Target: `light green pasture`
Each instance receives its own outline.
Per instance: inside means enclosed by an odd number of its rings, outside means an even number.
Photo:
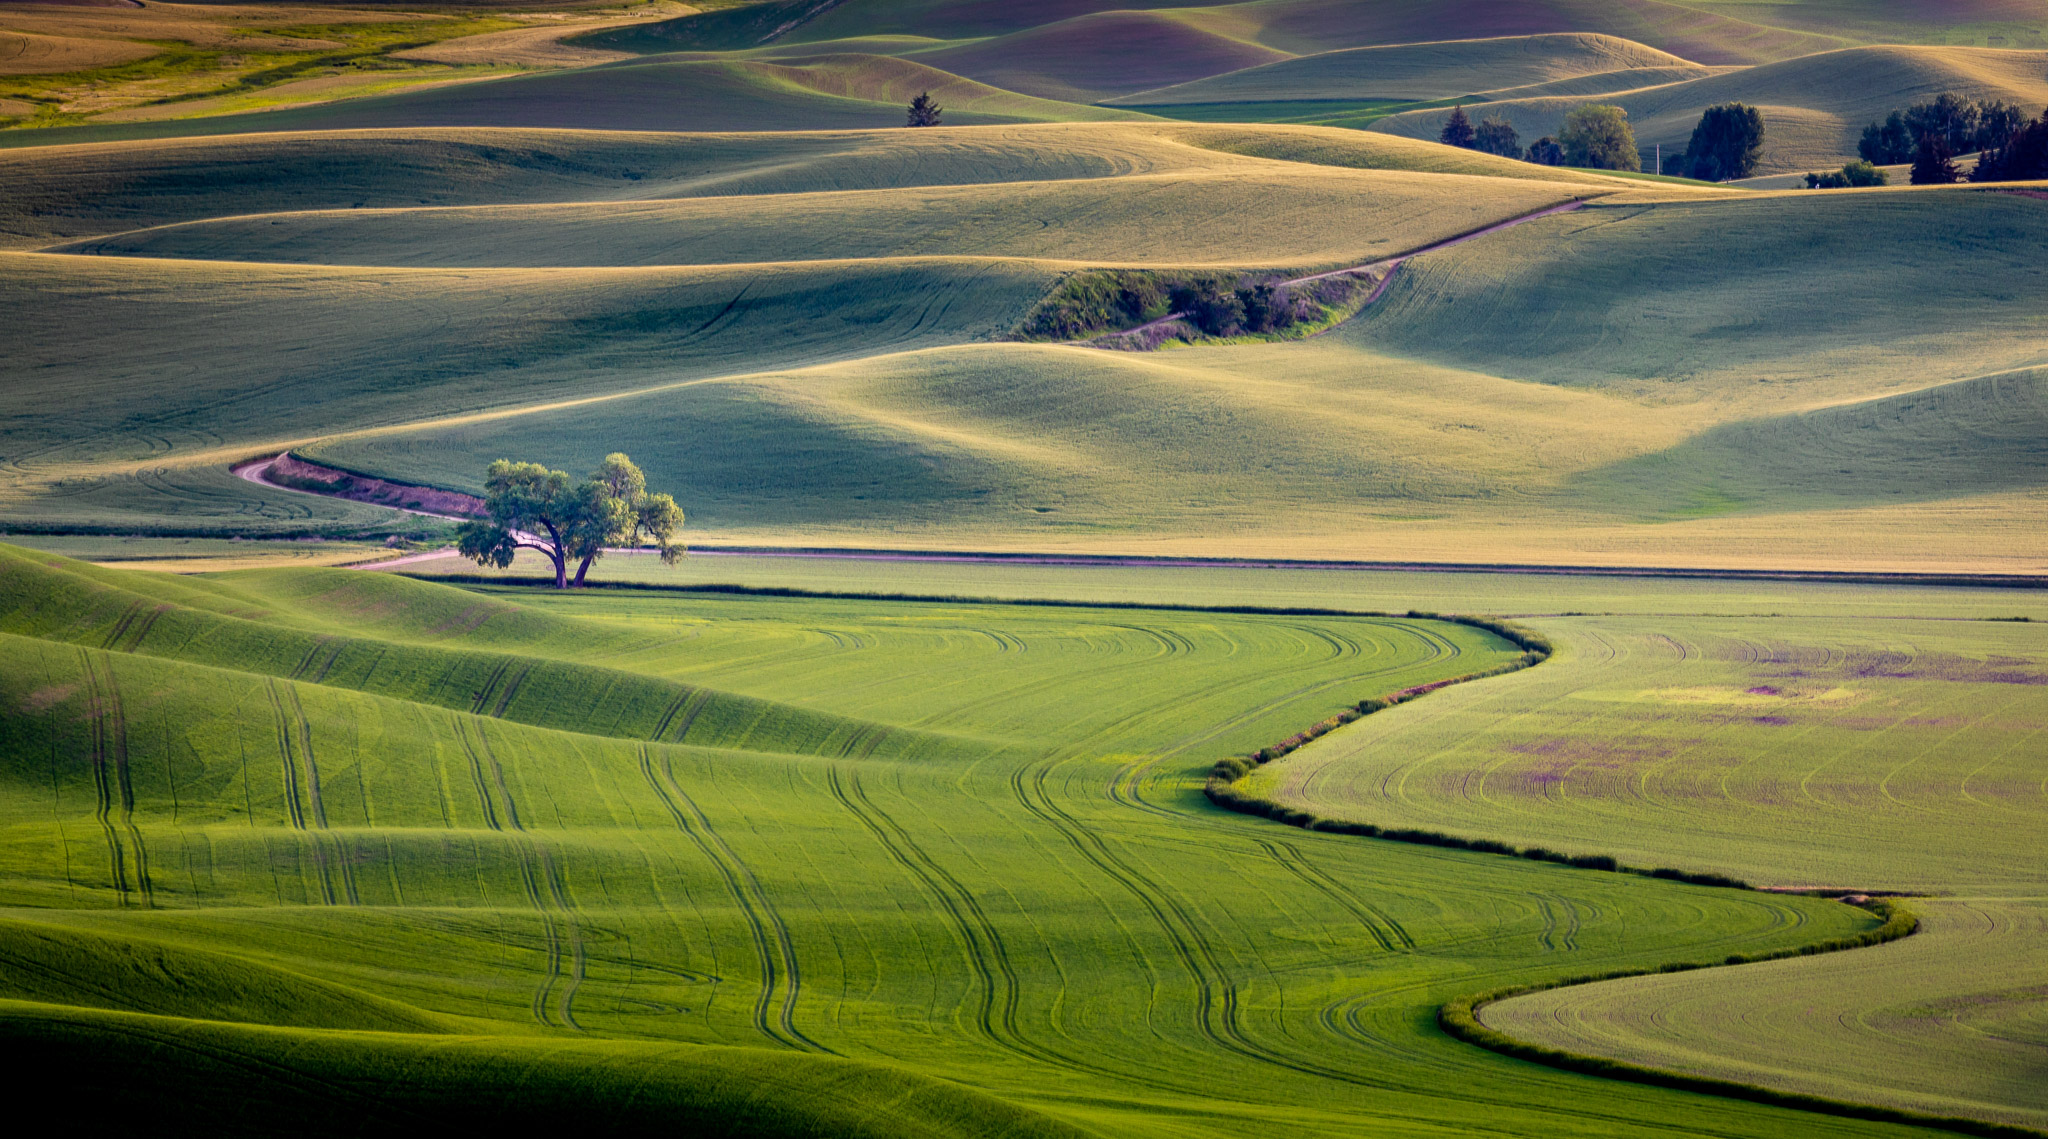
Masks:
[[[779,1107],[812,1127],[908,1079],[930,1111],[997,1120],[984,1133],[1213,1134],[1663,1134],[1676,1116],[1726,1135],[1878,1133],[1866,1125],[1557,1074],[1475,1051],[1436,1032],[1431,1009],[1451,993],[1590,969],[1760,951],[1869,927],[1851,907],[1293,831],[1207,807],[1197,779],[1214,757],[1278,737],[1359,697],[1498,662],[1513,650],[1476,630],[1425,621],[614,593],[481,595],[352,571],[262,571],[197,580],[84,568],[47,555],[9,555],[3,797],[11,945],[106,938],[95,995],[59,1001],[47,984],[7,1008],[9,1035],[60,1051],[117,1039],[182,1041],[195,1104],[236,1089],[323,1118],[335,1094],[218,1073],[217,1058],[289,1047],[304,1072],[393,1071],[387,1094],[430,1115],[523,1065],[540,1113],[642,1087],[617,1120],[666,1102],[688,1119],[729,1109],[720,1089],[772,1070],[790,1092]],[[371,995],[345,1037],[204,1022],[239,983],[242,1023],[302,1024],[318,1011],[268,969]],[[144,1006],[119,963],[156,952],[195,978],[185,1007]],[[663,1055],[708,1074],[687,1087],[576,1072],[636,1070]],[[882,1066],[790,1068],[769,1061],[807,1053]],[[412,1018],[405,1033],[361,1031],[375,1015]],[[872,1132],[918,1134],[921,1108]],[[658,1051],[666,1044],[740,1045],[741,1053]],[[442,1025],[486,1039],[436,1046]],[[468,1066],[418,1065],[428,1048]]]

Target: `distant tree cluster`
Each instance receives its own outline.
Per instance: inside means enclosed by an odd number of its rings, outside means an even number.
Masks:
[[[1830,189],[1881,186],[1889,184],[1888,174],[1866,160],[1858,160],[1846,164],[1837,171],[1821,173],[1809,173],[1804,176],[1809,189]]]
[[[2017,104],[1995,100],[1972,101],[1950,92],[1905,109],[1892,111],[1885,120],[1867,125],[1857,146],[1861,158],[1878,166],[1917,162],[1923,149],[1951,156],[2004,148],[2028,123],[2027,113]]]
[[[1624,108],[1593,104],[1577,108],[1567,116],[1559,137],[1539,137],[1524,151],[1514,125],[1504,118],[1487,116],[1475,127],[1462,106],[1454,107],[1438,137],[1444,144],[1549,166],[1570,165],[1601,169],[1640,170],[1641,162]]]
[[[2020,127],[2000,145],[1984,149],[1970,177],[1971,182],[1997,182],[2048,179],[2048,108],[2039,118]]]

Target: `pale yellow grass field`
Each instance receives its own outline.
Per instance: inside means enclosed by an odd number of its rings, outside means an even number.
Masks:
[[[1122,97],[1112,102],[1137,105],[1325,99],[1437,99],[1603,73],[1644,68],[1679,68],[1705,75],[1705,69],[1663,51],[1611,36],[1581,33],[1443,40],[1438,42],[1347,49],[1291,59]]]
[[[66,72],[133,61],[155,54],[157,49],[150,45],[125,41],[77,36],[58,36],[0,30],[0,75],[13,75]]]
[[[1102,265],[1274,267],[1310,271],[1355,264],[1403,252],[1583,196],[1585,187],[1554,183],[1270,163],[1246,158],[1227,170],[976,186],[638,202],[275,214],[164,227],[67,247],[66,251],[156,258],[361,264],[528,267],[745,263],[931,256],[1014,257]]]

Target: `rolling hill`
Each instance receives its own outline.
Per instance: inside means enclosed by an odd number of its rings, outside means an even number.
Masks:
[[[1799,172],[1839,164],[1865,122],[1938,93],[2048,103],[2048,0],[762,0],[703,11],[667,1],[624,9],[48,8],[0,19],[0,847],[0,1050],[21,1102],[94,1129],[197,1136],[550,1129],[762,1139],[1453,1139],[1856,1139],[2046,1127],[2041,770],[2048,676],[2048,569],[2048,183],[1791,191]],[[624,450],[688,512],[689,559],[607,549],[589,589],[539,588],[531,550],[492,570],[457,555],[454,523],[260,480],[279,454],[416,487],[478,492],[493,459],[534,460],[575,475]],[[1767,180],[1729,186],[1538,165],[1434,142],[1452,101],[1537,137],[1587,101],[1621,103],[1646,147],[1679,147],[1710,103],[1762,108]],[[929,92],[945,125],[905,130],[905,103]]]
[[[1115,11],[1088,14],[958,46],[921,50],[916,58],[1003,87],[1051,98],[1090,102],[1290,58],[1287,53],[1205,27],[1204,9],[1191,12]]]
[[[1707,70],[1670,54],[1610,36],[1587,34],[1551,34],[1338,50],[1276,62],[1127,96],[1112,102],[1136,106],[1327,99],[1371,99],[1425,101],[1612,73],[1674,68],[1705,75]]]
[[[1865,124],[1949,90],[1972,99],[1992,98],[2019,103],[2033,113],[2048,101],[2048,51],[1977,48],[1881,46],[1844,49],[1679,82],[1601,95],[1600,100],[1627,109],[1640,146],[1662,143],[1667,153],[1683,149],[1706,106],[1733,101],[1758,107],[1765,117],[1766,131],[1758,174],[1828,168],[1855,156],[1857,140]],[[1485,113],[1510,119],[1525,137],[1556,133],[1564,115],[1587,99],[1576,97],[1506,98],[1486,105]],[[1370,129],[1416,137],[1435,138],[1448,111],[1415,110],[1377,120]]]
[[[1869,1126],[1625,1086],[1587,1112],[1572,1079],[1531,1072],[1418,1027],[1440,994],[1490,979],[1794,944],[1873,923],[1848,906],[1277,830],[1203,805],[1186,773],[1353,699],[1505,659],[1513,649],[1473,628],[1418,620],[641,594],[492,598],[422,583],[326,571],[233,575],[186,590],[259,595],[266,617],[215,617],[177,606],[91,645],[34,634],[52,607],[84,592],[107,602],[136,576],[9,550],[0,697],[12,709],[0,740],[8,903],[38,914],[0,924],[0,954],[94,966],[91,995],[10,981],[0,1026],[29,1071],[95,1092],[100,1113],[189,1131],[224,1108],[246,1130],[309,1114],[315,1131],[372,1121],[585,1116],[584,1128],[620,1134],[657,1115],[714,1134],[993,1135],[1312,1133],[1359,1118],[1579,1134],[1650,1124],[1680,1103],[1729,1135],[1874,1134]],[[436,637],[447,654],[471,653],[444,615],[482,605],[497,620],[557,630],[532,639],[657,680],[702,684],[952,742],[907,761],[764,729],[747,752],[589,733],[610,716],[572,687],[549,700],[561,727],[513,723],[463,675],[411,669],[411,699],[340,687],[316,665],[290,678],[198,663],[175,621],[269,623],[287,637],[322,626],[359,643],[328,583],[343,583],[376,612],[381,636]],[[123,1063],[90,1076],[64,1074],[86,1054]],[[166,993],[137,961],[192,980]],[[1575,915],[1565,946],[1550,933],[1560,910]]]

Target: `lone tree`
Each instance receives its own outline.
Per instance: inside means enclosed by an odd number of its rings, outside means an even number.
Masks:
[[[1476,128],[1475,139],[1476,148],[1486,153],[1507,157],[1518,157],[1522,154],[1518,135],[1510,121],[1494,117],[1485,117]]]
[[[566,473],[534,463],[497,460],[487,470],[485,503],[489,518],[465,523],[459,530],[459,552],[481,565],[509,567],[518,549],[531,549],[546,555],[553,564],[557,589],[583,585],[589,568],[608,546],[638,544],[644,536],[658,544],[664,563],[674,564],[686,551],[678,536],[685,516],[670,494],[647,494],[644,473],[623,453],[613,453],[582,483],[574,485]],[[573,582],[568,577],[568,562],[577,561]]]
[[[1551,136],[1542,136],[1529,146],[1525,160],[1534,164],[1550,166],[1562,165],[1564,158],[1563,148]]]
[[[1587,104],[1574,109],[1566,116],[1558,140],[1564,151],[1566,165],[1585,168],[1640,172],[1643,163],[1625,109],[1613,105]]]
[[[1960,171],[1953,159],[1953,153],[1944,133],[1931,132],[1922,136],[1909,175],[1909,182],[1914,185],[1928,185],[1951,184],[1960,180]]]
[[[925,127],[941,125],[942,108],[933,100],[927,90],[913,99],[908,107],[907,118],[907,127]]]
[[[1737,103],[1709,106],[1692,134],[1686,152],[1686,174],[1695,179],[1718,182],[1747,177],[1755,172],[1761,153],[1765,125],[1758,109]]]
[[[1476,146],[1476,133],[1461,105],[1454,107],[1440,134],[1440,142],[1451,146],[1470,149]]]

